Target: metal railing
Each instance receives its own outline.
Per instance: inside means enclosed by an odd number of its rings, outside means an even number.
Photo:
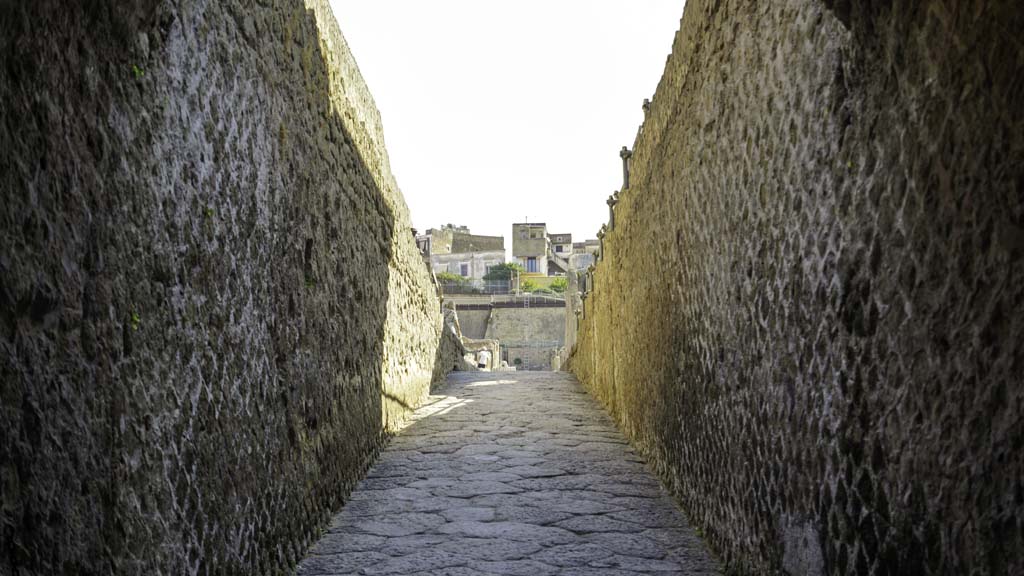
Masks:
[[[487,281],[478,279],[467,278],[459,281],[440,279],[438,281],[443,294],[454,295],[491,294],[507,294],[514,293],[512,282],[508,280]]]

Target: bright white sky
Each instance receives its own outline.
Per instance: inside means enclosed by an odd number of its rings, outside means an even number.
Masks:
[[[421,231],[447,223],[467,225],[474,234],[503,235],[510,255],[512,222],[546,222],[550,233],[572,233],[575,241],[592,238],[607,219],[606,197],[621,186],[620,147],[631,146],[643,116],[641,101],[652,96],[663,71],[686,0],[331,0],[330,4],[380,110],[392,169],[411,211],[414,226]]]

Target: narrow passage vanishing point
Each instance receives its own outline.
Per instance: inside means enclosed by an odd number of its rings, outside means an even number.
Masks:
[[[644,573],[719,574],[718,567],[676,506],[598,405],[569,373],[455,373],[429,403],[414,414],[412,423],[393,440],[298,570],[300,576],[355,574],[429,574],[614,575]]]

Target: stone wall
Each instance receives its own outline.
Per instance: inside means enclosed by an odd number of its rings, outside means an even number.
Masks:
[[[500,236],[488,236],[457,233],[453,233],[452,238],[451,249],[452,253],[494,252],[499,250],[504,256],[504,238]]]
[[[435,286],[414,245],[407,209],[389,170],[378,113],[325,0],[266,3],[151,0],[80,2],[43,0],[0,5],[0,352],[0,574],[260,574],[288,572],[357,480],[391,428],[462,355],[458,339],[444,333]]]
[[[485,339],[488,325],[490,321],[491,308],[477,309],[470,309],[459,307],[458,314],[463,336],[474,339]]]
[[[765,2],[689,0],[670,58],[634,150],[630,190],[623,191],[589,297],[571,368],[609,409],[629,437],[646,453],[733,574],[1024,574],[1024,316],[1024,62],[1016,31],[1024,29],[1024,13],[1019,2],[840,2]]]
[[[504,358],[510,366],[515,366],[523,370],[551,370],[553,353],[564,344],[565,305],[525,308],[520,304],[514,307],[495,306],[492,310],[485,338],[500,340]],[[518,358],[520,363],[514,362]]]

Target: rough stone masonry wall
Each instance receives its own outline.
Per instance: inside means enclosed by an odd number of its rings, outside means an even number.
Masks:
[[[436,288],[414,245],[407,209],[390,173],[378,113],[325,0],[264,2],[168,0],[66,2],[44,0],[0,4],[0,553],[0,574],[266,574],[287,572],[360,476],[384,434],[461,356],[461,345],[443,328]]]
[[[623,192],[590,295],[572,367],[664,475],[683,506],[734,574],[1024,574],[1024,211],[1024,9],[1019,2],[863,2],[690,0],[651,110],[636,143],[629,191]]]
[[[515,366],[523,370],[550,370],[552,366],[552,356],[564,345],[565,308],[561,306],[539,306],[531,308],[525,308],[520,305],[516,307],[494,307],[491,311],[485,337],[499,341],[501,346],[505,350],[509,366]]]

